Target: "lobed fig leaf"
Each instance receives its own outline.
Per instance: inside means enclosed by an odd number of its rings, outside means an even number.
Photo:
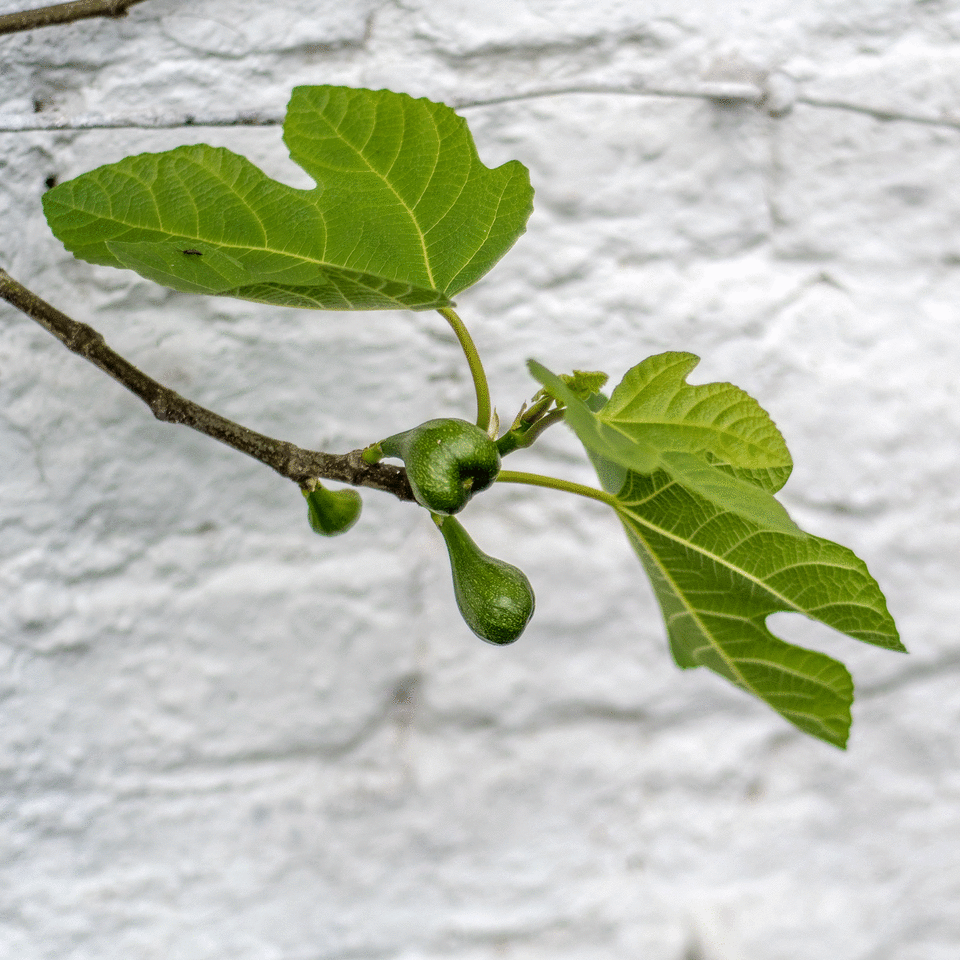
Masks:
[[[720,382],[691,385],[685,379],[700,362],[695,354],[684,352],[667,352],[649,357],[628,370],[598,415],[602,422],[631,438],[654,444],[659,449],[707,456],[711,464],[734,476],[774,493],[784,485],[792,469],[792,460],[782,436],[769,415],[754,398],[733,384]]]
[[[667,353],[651,357],[630,370],[605,404],[596,412],[576,396],[560,378],[535,361],[528,361],[531,372],[551,396],[565,405],[564,418],[590,453],[612,464],[647,475],[659,470],[667,472],[673,479],[721,508],[786,534],[805,537],[772,493],[784,483],[792,465],[783,440],[765,411],[743,391],[729,384],[713,384],[691,387],[682,380],[699,360],[692,354]]]
[[[674,659],[681,668],[704,666],[767,703],[796,727],[837,747],[845,746],[849,732],[854,685],[844,665],[830,657],[783,641],[768,629],[765,618],[776,611],[795,612],[819,621],[855,639],[894,651],[904,651],[884,597],[863,561],[845,547],[815,536],[796,537],[726,511],[659,471],[647,477],[630,471],[616,495],[617,513],[653,585],[664,618]]]
[[[848,548],[800,531],[773,497],[789,475],[791,462],[779,431],[756,401],[731,384],[687,385],[684,379],[698,361],[692,354],[670,353],[651,357],[631,369],[597,411],[576,397],[562,380],[532,361],[531,370],[550,395],[566,405],[565,418],[583,443],[652,584],[664,617],[674,659],[681,668],[704,666],[767,703],[798,729],[842,748],[849,733],[853,685],[847,669],[832,657],[782,641],[766,627],[766,616],[779,611],[802,613],[854,638],[891,650],[904,651],[881,591],[864,564]]]
[[[514,160],[492,170],[482,164],[465,121],[444,105],[398,93],[325,85],[294,88],[283,127],[291,157],[318,183],[314,189],[297,189],[273,180],[246,159],[225,149],[202,144],[125,158],[58,185],[43,195],[43,208],[52,231],[75,256],[92,263],[131,269],[154,281],[180,291],[213,294],[300,308],[344,310],[425,309],[450,306],[453,297],[487,273],[524,231],[534,196],[526,167]]]

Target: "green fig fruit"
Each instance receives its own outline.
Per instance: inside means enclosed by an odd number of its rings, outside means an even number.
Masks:
[[[442,518],[435,516],[435,520],[444,538],[450,559],[456,600],[463,618],[472,631],[485,641],[498,645],[510,644],[518,639],[534,613],[535,599],[531,585],[524,573],[516,567],[486,554],[480,550],[457,519],[449,516]]]
[[[330,537],[345,533],[356,523],[360,516],[362,505],[360,496],[355,490],[349,489],[331,491],[318,484],[313,490],[301,489],[302,494],[306,498],[308,507],[308,519],[311,527],[317,534]]]
[[[404,461],[412,491],[417,502],[436,514],[451,515],[460,512],[474,494],[489,487],[495,480],[500,470],[500,455],[493,439],[476,425],[460,419],[435,419],[381,441],[379,447],[384,456],[397,457]]]

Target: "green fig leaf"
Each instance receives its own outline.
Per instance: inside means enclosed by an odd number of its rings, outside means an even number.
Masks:
[[[292,158],[318,183],[314,189],[297,189],[271,179],[252,163],[226,149],[201,144],[124,158],[54,187],[43,196],[44,211],[52,231],[76,257],[92,263],[132,269],[151,280],[184,292],[205,293],[309,309],[425,309],[443,307],[492,268],[523,232],[533,204],[527,169],[515,160],[491,170],[481,163],[466,122],[445,105],[397,93],[332,86],[294,88],[284,125],[284,138]]]
[[[618,479],[617,512],[652,583],[664,617],[674,658],[681,668],[705,666],[765,702],[802,731],[843,748],[849,733],[853,685],[845,666],[828,656],[793,645],[776,637],[766,626],[766,617],[777,611],[799,612],[858,640],[890,650],[904,651],[882,593],[863,562],[847,548],[815,536],[794,537],[733,514],[684,487],[662,470],[647,476],[631,472]]]
[[[535,361],[528,362],[532,374],[553,397],[565,405],[564,417],[591,455],[645,475],[664,469],[674,480],[724,510],[792,536],[805,537],[769,489],[785,468],[789,471],[790,458],[777,430],[758,404],[741,391],[724,383],[705,386],[723,388],[722,397],[713,401],[715,391],[702,398],[700,403],[677,390],[667,377],[661,379],[669,398],[659,407],[647,396],[647,403],[618,416],[610,416],[607,411],[620,392],[619,410],[624,409],[622,383],[597,413],[578,398],[560,378]],[[647,364],[654,368],[662,358],[682,356],[697,361],[693,355],[667,354],[652,358],[627,373],[629,378]],[[734,405],[748,407],[751,419],[742,410],[725,422],[719,411]],[[658,416],[645,431],[640,417],[646,412]],[[645,378],[633,377],[647,394],[655,394]],[[679,395],[683,402],[670,406],[668,399]],[[770,426],[766,431],[757,429],[753,421]],[[720,461],[718,451],[723,451],[725,459]],[[699,391],[699,387],[685,389]]]
[[[779,432],[757,402],[730,384],[687,385],[684,379],[698,361],[692,354],[668,353],[649,358],[629,371],[608,400],[595,410],[576,397],[561,379],[531,360],[529,369],[550,395],[565,405],[565,417],[585,447],[654,588],[665,620],[673,657],[681,668],[707,667],[762,700],[802,731],[842,748],[847,743],[854,686],[845,667],[831,657],[787,643],[768,630],[765,618],[779,610],[804,614],[861,641],[899,652],[904,650],[879,588],[864,564],[846,547],[800,532],[772,496],[788,477],[792,463]]]
[[[711,463],[725,468],[730,473],[774,493],[784,485],[792,469],[792,461],[782,436],[765,410],[743,390],[729,383],[687,384],[684,380],[699,362],[699,357],[687,352],[667,352],[649,357],[628,371],[599,414],[600,420],[630,437],[666,450],[707,455]]]

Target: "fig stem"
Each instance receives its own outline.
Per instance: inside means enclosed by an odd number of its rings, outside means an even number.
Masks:
[[[501,470],[497,478],[497,482],[515,483],[539,486],[566,492],[600,501],[615,509],[619,508],[619,502],[615,496],[602,490],[573,482],[548,476],[524,472]]]
[[[455,333],[465,355],[473,379],[477,401],[477,426],[486,432],[490,430],[492,410],[488,383],[480,357],[472,338],[464,323],[452,308],[439,308],[438,313],[446,319]]]

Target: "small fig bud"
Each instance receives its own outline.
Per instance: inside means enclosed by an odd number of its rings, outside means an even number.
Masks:
[[[331,491],[318,484],[313,490],[300,489],[307,502],[309,523],[314,532],[323,536],[336,536],[347,532],[358,520],[361,512],[362,504],[360,496],[355,490],[349,489]]]

